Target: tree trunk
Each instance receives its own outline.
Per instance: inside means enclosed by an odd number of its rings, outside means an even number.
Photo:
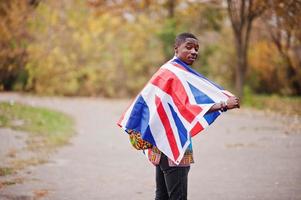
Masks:
[[[235,70],[236,68],[235,84],[236,90],[238,97],[242,98],[243,96],[243,88],[245,79],[246,67],[247,62],[245,61],[247,60],[246,55],[246,51],[244,48],[244,46],[240,39],[237,39],[236,42],[236,48],[237,62]]]
[[[174,16],[175,2],[176,4],[175,0],[168,0],[167,4],[168,14],[168,18],[172,19]]]
[[[292,94],[300,94],[300,85],[298,80],[297,79],[296,74],[297,76],[297,71],[296,71],[290,58],[288,54],[282,56],[284,57],[287,66],[286,67],[286,76],[288,81],[288,85],[292,90]]]
[[[235,79],[235,84],[238,96],[241,98],[243,97],[243,87],[245,79],[245,75],[248,67],[247,56],[248,50],[248,46],[252,24],[253,20],[257,17],[261,15],[264,11],[266,7],[259,4],[257,6],[257,10],[254,6],[255,1],[251,0],[227,0],[228,9],[228,13],[231,21],[232,28],[235,38],[234,37],[236,50],[237,59]]]

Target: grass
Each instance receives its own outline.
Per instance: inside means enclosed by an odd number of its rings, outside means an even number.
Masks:
[[[23,183],[24,179],[23,181],[23,178],[15,178],[11,180],[1,180],[0,183],[0,189],[5,186],[8,186],[18,184]]]
[[[35,153],[33,154],[28,154],[29,157],[25,158],[19,158],[17,150],[13,149],[7,153],[7,156],[11,161],[4,166],[0,166],[0,177],[14,174],[18,171],[30,166],[40,165],[47,162],[47,154],[57,147],[67,143],[74,132],[73,128],[74,124],[73,119],[63,113],[43,108],[36,107],[15,103],[2,102],[0,105],[0,127],[6,127],[11,129],[24,131],[30,135],[26,141],[26,149],[24,149]],[[15,181],[0,182],[0,188],[9,185],[15,184]]]
[[[301,98],[300,96],[292,97],[287,97],[276,95],[263,95],[249,94],[244,96],[243,106],[256,108],[262,110],[267,110],[287,115],[294,115],[301,116]]]
[[[48,162],[46,157],[44,155],[42,159],[42,157],[33,157],[25,159],[16,159],[10,162],[10,164],[14,167],[9,169],[12,169],[13,171],[11,172],[23,169],[28,166],[37,166],[41,164],[44,164]]]
[[[46,156],[44,155],[38,155],[40,156],[23,159],[12,159],[14,160],[10,161],[9,166],[0,166],[0,177],[2,176],[6,176],[14,174],[16,174],[16,172],[25,168],[28,166],[35,166],[46,163],[48,162]]]
[[[0,176],[6,176],[12,174],[14,171],[15,170],[9,167],[0,167]]]
[[[73,127],[74,123],[72,119],[68,116],[62,113],[44,108],[33,107],[17,103],[9,103],[5,102],[0,104],[0,127],[7,127],[12,129],[25,131],[30,133],[34,136],[38,136],[42,138],[46,145],[53,146],[61,145],[67,143],[69,138],[73,135],[74,132]]]

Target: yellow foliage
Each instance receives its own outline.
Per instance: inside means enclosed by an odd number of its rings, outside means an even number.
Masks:
[[[26,23],[31,10],[26,1],[10,0],[12,1],[0,1],[0,90],[5,89],[12,89],[8,87],[12,87],[10,83],[14,81],[18,75],[19,72],[23,70],[23,66],[26,59],[26,45],[28,40],[28,36],[26,28]]]
[[[251,84],[253,88],[256,92],[267,93],[274,93],[285,94],[290,93],[289,82],[287,79],[286,70],[287,70],[286,63],[280,55],[273,43],[266,40],[262,40],[252,44],[250,51],[249,58],[250,68],[248,74]]]
[[[250,68],[255,72],[263,79],[269,82],[273,81],[274,77],[272,75],[275,71],[277,67],[277,63],[279,62],[279,56],[277,50],[271,42],[265,41],[259,41],[253,45],[250,51],[249,58]]]
[[[61,16],[62,10],[51,8],[51,5],[41,2],[42,5],[37,8],[35,18],[31,21],[32,33],[36,40],[30,44],[28,50],[30,58],[26,67],[29,73],[28,88],[33,90],[38,93],[45,94],[84,95],[122,96],[130,94],[134,94],[141,89],[153,72],[155,68],[162,64],[160,49],[160,44],[154,36],[160,25],[152,23],[150,19],[143,15],[138,15],[135,22],[126,21],[122,16],[105,13],[97,17],[91,12],[87,8],[78,12],[79,7],[84,6],[83,3],[68,5],[67,15]],[[42,31],[36,33],[37,27]],[[43,24],[39,21],[43,18]]]

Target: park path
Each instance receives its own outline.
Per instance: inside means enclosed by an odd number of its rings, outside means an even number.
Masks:
[[[20,172],[19,176],[24,177],[25,182],[0,189],[0,200],[29,200],[33,199],[60,200],[154,200],[154,167],[138,152],[130,147],[127,136],[117,127],[115,123],[128,104],[129,100],[113,100],[98,98],[58,98],[26,96],[17,94],[0,93],[0,101],[15,101],[37,106],[47,107],[67,113],[75,119],[77,135],[71,139],[71,143],[59,149],[49,157],[48,163],[27,169],[27,173]],[[216,122],[203,133],[195,137],[193,142],[194,146],[195,164],[192,165],[189,176],[189,200],[199,200],[301,200],[301,129],[294,126],[299,122],[292,118],[281,118],[260,112],[244,109],[228,112],[218,118]],[[41,195],[37,199],[37,191],[44,191],[46,195]]]

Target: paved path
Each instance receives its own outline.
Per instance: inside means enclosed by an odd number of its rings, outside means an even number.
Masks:
[[[25,182],[0,189],[0,200],[18,199],[27,200],[33,199],[60,200],[151,200],[154,196],[154,169],[139,152],[130,147],[127,136],[114,123],[129,102],[125,100],[111,100],[96,98],[42,98],[0,93],[0,101],[7,100],[12,100],[38,106],[53,108],[67,113],[75,118],[77,135],[71,140],[71,144],[61,148],[55,153],[50,156],[48,163],[27,169],[27,173],[20,172],[19,176],[24,176]],[[262,200],[301,200],[301,128],[290,128],[291,124],[286,120],[270,117],[262,113],[241,109],[242,110],[229,112],[218,118],[215,124],[194,139],[195,163],[191,168],[189,176],[189,200],[247,200],[251,199]],[[33,198],[44,190],[46,194],[41,198]]]

